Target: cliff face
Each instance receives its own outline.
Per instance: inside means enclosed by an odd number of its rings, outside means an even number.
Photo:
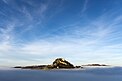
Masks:
[[[75,68],[74,65],[62,58],[58,58],[52,63],[54,64],[52,64],[54,68]]]

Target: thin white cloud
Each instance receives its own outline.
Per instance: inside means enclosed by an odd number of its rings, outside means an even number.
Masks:
[[[5,42],[1,44],[0,47],[0,51],[1,51],[5,52],[10,50],[12,48],[10,44],[9,46],[9,44]]]
[[[24,5],[22,8],[23,9],[19,11],[22,13],[23,13],[27,20],[28,19],[30,21],[34,20],[33,19],[32,15],[31,14]]]
[[[1,38],[3,42],[7,42],[11,41],[11,40],[13,37],[12,33],[15,27],[15,23],[13,22],[9,22],[11,23],[5,23],[7,24],[6,27],[0,29],[1,35],[0,33],[0,38]]]
[[[84,3],[82,8],[81,13],[84,13],[87,9],[88,5],[88,1],[90,0],[84,0]]]
[[[44,18],[45,18],[45,14],[47,9],[48,9],[48,4],[45,3],[45,4],[41,4],[35,7],[35,6],[33,12],[29,12],[26,7],[23,7],[23,9],[21,10],[22,13],[24,13],[24,16],[26,17],[25,19],[26,19],[27,21],[23,22],[26,27],[21,33],[21,34],[27,32],[27,31],[31,31],[31,29],[35,28],[36,27],[36,25],[41,24]],[[27,24],[29,22],[29,24]],[[37,21],[37,20],[39,20]],[[26,22],[26,23],[25,22]],[[31,23],[30,23],[31,22]]]
[[[68,33],[59,37],[56,36],[56,39],[55,37],[51,40],[54,40],[55,42],[44,41],[38,41],[35,43],[31,42],[31,43],[24,46],[23,50],[31,54],[40,54],[40,53],[44,54],[65,53],[67,52],[68,54],[68,52],[71,53],[70,51],[72,48],[72,51],[74,54],[73,50],[76,51],[84,51],[80,49],[84,48],[84,49],[88,47],[86,46],[90,47],[89,50],[91,47],[92,52],[94,49],[94,48],[92,49],[92,47],[94,47],[98,45],[98,46],[103,44],[103,47],[106,43],[105,44],[106,40],[105,39],[110,36],[111,36],[111,35],[113,31],[113,30],[110,29],[111,24],[101,22],[101,19],[100,21],[99,19],[99,24],[98,21],[97,21],[93,23],[97,23],[97,24],[89,24],[89,26],[84,29],[85,30],[79,29],[75,30],[75,28],[72,32],[72,30]],[[60,41],[60,43],[56,43],[56,41],[56,40],[59,41]],[[77,37],[78,35],[78,38],[73,37],[75,36]],[[92,30],[89,30],[90,29]],[[83,36],[85,37],[82,37]]]
[[[4,3],[8,4],[8,0],[2,0]]]
[[[4,27],[0,28],[0,40],[1,38],[0,43],[0,51],[1,55],[5,55],[6,57],[6,54],[9,54],[13,48],[13,44],[12,43],[14,40],[13,41],[14,37],[13,33],[15,26],[16,28],[16,23],[11,21],[11,22],[5,24],[8,24]]]

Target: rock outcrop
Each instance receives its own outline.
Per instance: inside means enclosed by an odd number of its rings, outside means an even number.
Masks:
[[[52,64],[54,68],[75,68],[74,65],[62,58],[58,58],[52,63],[54,64]]]

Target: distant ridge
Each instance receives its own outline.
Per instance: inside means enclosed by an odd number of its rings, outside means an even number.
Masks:
[[[81,65],[84,66],[108,66],[110,65],[100,64],[89,64],[85,65]]]

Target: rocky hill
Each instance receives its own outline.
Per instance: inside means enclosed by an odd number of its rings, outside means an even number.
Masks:
[[[62,58],[58,58],[54,60],[54,62],[50,65],[45,65],[31,66],[24,66],[26,67],[19,66],[13,67],[16,68],[29,69],[46,69],[44,70],[49,69],[67,69],[78,68],[76,67],[72,64],[66,60]],[[80,68],[80,67],[79,66],[79,68]]]

